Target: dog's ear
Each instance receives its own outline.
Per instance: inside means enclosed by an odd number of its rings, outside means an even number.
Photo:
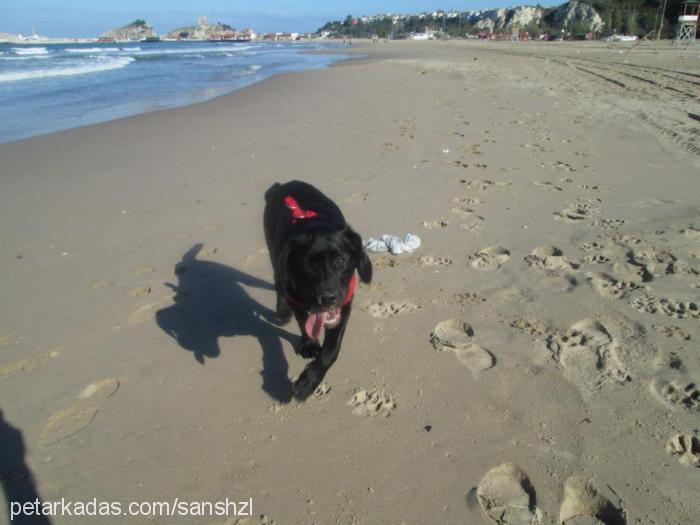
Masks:
[[[350,226],[346,226],[344,234],[351,244],[355,255],[357,271],[363,283],[370,283],[372,278],[372,264],[363,247],[361,238]]]

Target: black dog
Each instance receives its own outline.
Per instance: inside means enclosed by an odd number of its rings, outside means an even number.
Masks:
[[[292,181],[284,184],[274,184],[265,194],[264,231],[274,273],[274,282],[277,295],[276,313],[282,323],[288,322],[293,313],[300,326],[302,340],[296,351],[303,358],[313,358],[295,383],[295,398],[303,400],[314,391],[337,358],[345,329],[350,316],[356,280],[355,270],[363,282],[370,283],[372,275],[372,265],[362,247],[361,238],[346,222],[339,207],[315,187],[301,181]],[[326,329],[323,344],[318,341],[322,329]]]

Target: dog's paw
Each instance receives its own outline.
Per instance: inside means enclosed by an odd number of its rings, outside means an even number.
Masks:
[[[289,323],[291,319],[292,316],[290,315],[283,317],[278,314],[277,312],[275,320],[275,324],[280,325],[278,326],[283,326]]]
[[[316,389],[324,379],[325,373],[312,362],[305,369],[299,377],[293,382],[293,388],[294,398],[299,401],[303,401],[313,394]]]
[[[303,340],[300,344],[295,350],[297,354],[306,359],[311,359],[315,358],[319,356],[321,352],[321,347],[315,342],[308,340]]]

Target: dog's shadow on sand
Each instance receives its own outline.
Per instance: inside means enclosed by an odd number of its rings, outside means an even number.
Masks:
[[[288,376],[288,364],[283,352],[282,339],[296,346],[299,338],[273,324],[276,317],[273,311],[250,297],[242,285],[271,290],[275,290],[271,284],[234,268],[218,263],[196,259],[203,244],[196,244],[182,256],[182,260],[174,266],[179,284],[164,283],[176,293],[173,298],[174,304],[157,312],[156,320],[161,329],[176,340],[183,349],[193,352],[195,360],[203,365],[207,358],[215,358],[220,354],[219,337],[254,336],[259,340],[263,352],[262,389],[273,398],[285,403],[290,401],[292,394],[292,384]]]

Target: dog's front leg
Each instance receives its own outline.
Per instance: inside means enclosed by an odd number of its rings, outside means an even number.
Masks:
[[[310,359],[318,357],[321,352],[321,348],[318,342],[311,340],[307,335],[305,326],[308,318],[308,313],[297,308],[293,308],[294,315],[299,325],[301,336],[301,341],[297,348],[295,348],[295,353],[306,359]]]
[[[285,296],[283,287],[276,272],[274,278],[276,294],[276,312],[278,323],[282,325],[286,324],[291,319],[292,311],[291,307]]]
[[[324,342],[319,355],[311,362],[306,367],[294,384],[294,397],[299,400],[304,400],[313,393],[318,386],[323,380],[327,372],[337,359],[346,327],[350,316],[351,308],[351,303],[342,308],[342,315],[341,322],[336,328],[326,331]]]

